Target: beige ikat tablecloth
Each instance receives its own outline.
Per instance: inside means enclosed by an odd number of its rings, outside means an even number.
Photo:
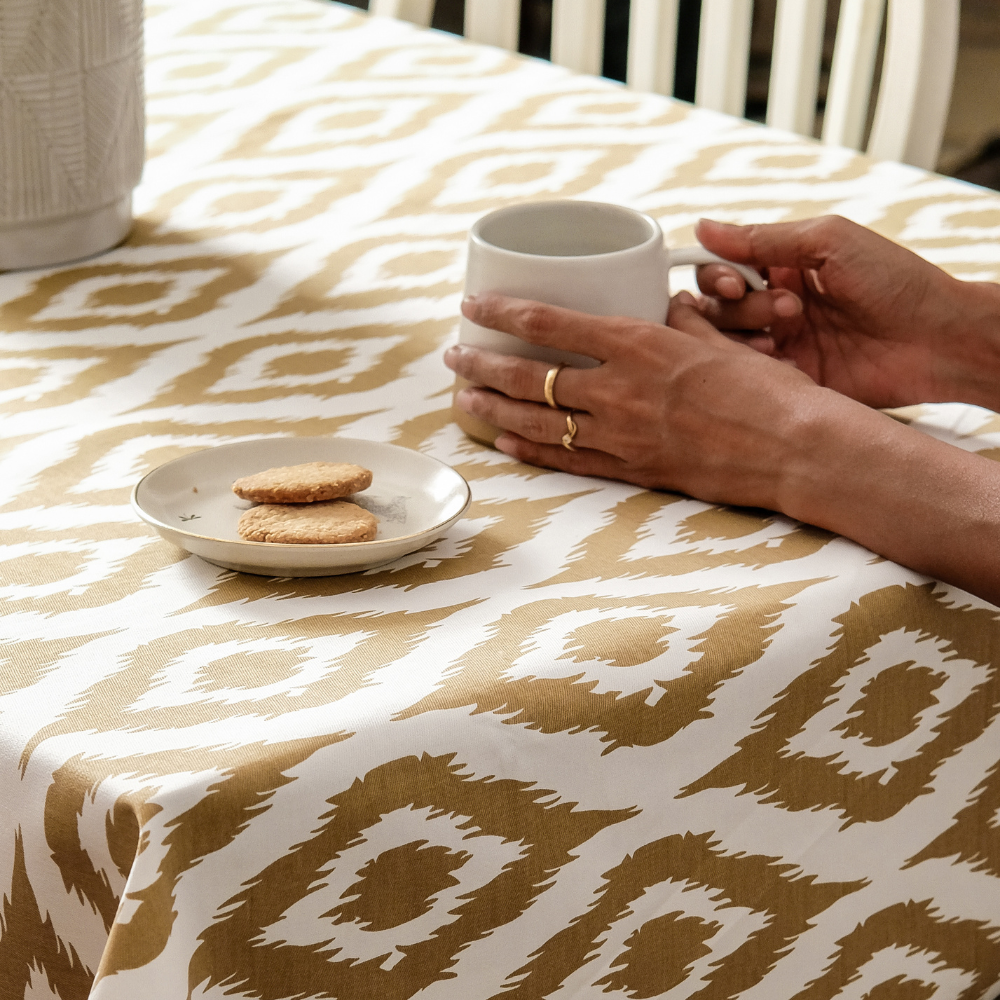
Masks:
[[[721,509],[678,496],[532,469],[466,440],[449,420],[450,378],[439,357],[455,330],[467,228],[484,211],[517,199],[565,196],[620,201],[654,214],[674,244],[689,242],[696,217],[770,221],[837,211],[873,226],[965,278],[1000,278],[1000,196],[904,167],[883,163],[405,25],[306,0],[151,2],[147,29],[150,156],[130,243],[105,256],[51,271],[0,275],[2,666],[0,670],[0,998],[127,1000],[337,998],[459,1000],[617,997],[716,1000],[977,1000],[995,995],[1000,974],[1000,625],[995,607],[898,567],[843,539],[762,511]],[[148,468],[188,452],[258,436],[343,434],[415,447],[454,465],[473,486],[469,514],[432,547],[367,575],[307,581],[230,574],[171,547],[129,512],[129,489]],[[1000,456],[1000,420],[968,406],[932,406],[901,415],[958,446]]]

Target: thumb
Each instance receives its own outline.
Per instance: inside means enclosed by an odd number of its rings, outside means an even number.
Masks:
[[[857,242],[857,233],[843,233],[844,229],[863,229],[841,218],[827,217],[796,222],[742,226],[726,224],[704,219],[700,220],[696,228],[696,236],[705,248],[729,260],[759,268],[782,267],[806,270],[821,268],[825,261],[847,242]]]

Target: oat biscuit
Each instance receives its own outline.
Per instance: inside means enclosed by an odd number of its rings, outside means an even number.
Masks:
[[[238,523],[237,530],[241,537],[250,541],[308,544],[322,544],[372,541],[376,535],[378,521],[374,515],[357,505],[343,500],[330,500],[307,504],[261,504],[243,512]]]
[[[309,503],[343,497],[367,488],[372,483],[372,472],[358,465],[318,461],[289,467],[278,467],[238,479],[232,485],[233,492],[241,498],[262,503]]]

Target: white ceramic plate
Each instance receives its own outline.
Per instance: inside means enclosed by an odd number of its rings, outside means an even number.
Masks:
[[[172,543],[218,566],[252,574],[286,577],[326,576],[357,572],[387,564],[436,540],[463,514],[470,500],[470,489],[464,478],[448,465],[413,450],[392,445],[345,437],[284,438],[238,442],[200,451],[166,463],[146,475],[133,490],[132,505],[141,518]],[[242,512],[254,504],[237,497],[230,488],[236,478],[276,467],[315,461],[348,462],[373,470],[373,485],[350,498],[379,517],[377,539],[368,542],[337,544],[293,544],[250,542],[239,538],[236,525]]]

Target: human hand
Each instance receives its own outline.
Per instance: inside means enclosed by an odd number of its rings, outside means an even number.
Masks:
[[[848,434],[852,411],[870,412],[845,398],[823,390],[802,373],[721,335],[699,312],[693,297],[683,292],[672,300],[667,326],[634,319],[600,317],[497,295],[466,299],[462,313],[476,324],[518,336],[526,342],[585,354],[603,362],[594,369],[564,368],[557,377],[554,396],[564,411],[556,411],[543,403],[543,384],[549,364],[460,345],[449,348],[444,360],[458,375],[479,387],[459,391],[455,401],[461,409],[505,431],[496,441],[497,448],[525,462],[582,474],[623,480],[647,487],[677,490],[704,500],[788,510],[795,505],[790,492],[798,481],[809,478],[806,467],[817,460],[809,430],[818,413]],[[578,427],[574,452],[559,443],[567,429],[565,410],[571,410]]]
[[[715,263],[699,269],[699,287],[708,297],[701,302],[702,313],[722,331],[747,331],[749,346],[793,364],[819,384],[877,408],[935,401],[965,401],[996,408],[1000,403],[1000,295],[996,286],[961,282],[915,254],[861,226],[836,216],[798,222],[737,227],[702,219],[695,233],[706,248],[731,260],[761,269],[768,278],[769,292],[745,294],[745,283],[735,270]],[[789,293],[801,300],[799,308]]]
[[[993,555],[1000,544],[1000,466],[937,440],[838,393],[821,387],[801,372],[719,333],[702,315],[694,298],[683,292],[672,300],[667,326],[632,319],[599,317],[491,294],[465,301],[462,312],[476,324],[516,335],[527,342],[578,352],[601,361],[597,369],[562,368],[554,386],[561,412],[542,403],[547,364],[464,346],[450,347],[444,356],[449,368],[476,386],[456,393],[458,407],[506,431],[495,441],[499,449],[525,462],[581,474],[620,479],[646,487],[676,490],[707,501],[768,508],[851,538],[875,552],[1000,604],[1000,571]],[[566,431],[566,409],[578,424],[574,452],[559,444]]]

